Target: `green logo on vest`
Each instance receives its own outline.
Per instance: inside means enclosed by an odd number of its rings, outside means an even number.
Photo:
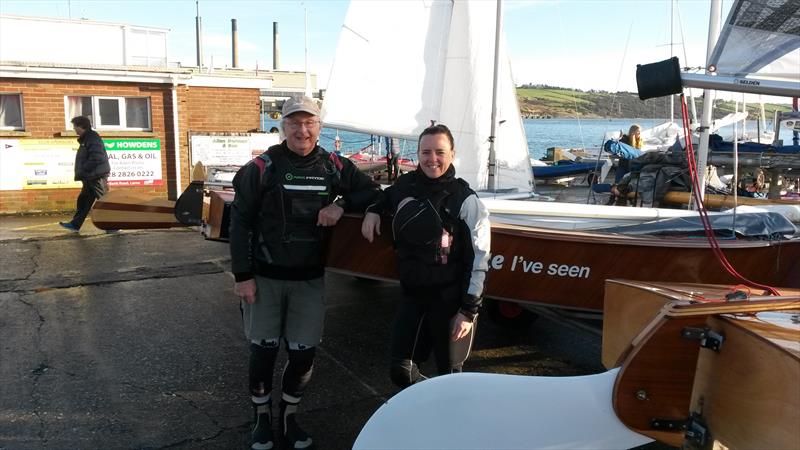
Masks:
[[[289,173],[286,173],[285,178],[288,181],[292,181],[293,177],[294,178],[293,174]]]

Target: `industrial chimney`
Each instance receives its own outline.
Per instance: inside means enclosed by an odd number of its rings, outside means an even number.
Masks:
[[[279,43],[278,26],[278,22],[273,22],[273,70],[279,70]]]
[[[231,19],[232,43],[232,68],[238,68],[238,38],[237,23],[237,19]]]
[[[203,57],[202,44],[202,20],[199,14],[199,0],[196,0],[196,44],[197,60],[197,64],[198,68],[202,68]]]

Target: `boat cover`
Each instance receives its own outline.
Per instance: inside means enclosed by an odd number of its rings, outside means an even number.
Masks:
[[[716,236],[721,237],[732,237],[735,229],[736,237],[751,239],[763,239],[774,240],[800,238],[797,227],[782,214],[774,212],[753,212],[749,213],[713,215],[709,217]],[[699,216],[671,218],[658,220],[634,225],[619,226],[600,229],[596,231],[629,235],[650,235],[696,237],[705,237],[704,228]]]
[[[739,142],[737,151],[745,153],[772,153],[795,154],[800,153],[800,145],[779,145],[765,144],[754,142]],[[732,141],[727,141],[717,134],[711,134],[709,141],[709,149],[713,151],[732,152],[734,146]]]
[[[555,165],[537,166],[533,166],[532,170],[535,178],[554,178],[577,175],[579,174],[592,172],[601,168],[604,164],[597,162],[577,162],[566,160],[559,160]]]
[[[630,160],[640,156],[644,153],[642,151],[634,147],[616,140],[607,140],[604,144],[604,150],[607,152],[622,158]]]

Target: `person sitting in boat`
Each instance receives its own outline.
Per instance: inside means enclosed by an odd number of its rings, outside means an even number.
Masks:
[[[628,134],[623,134],[620,141],[637,149],[642,149],[643,141],[641,137],[641,127],[637,124],[633,124],[629,129]]]
[[[628,145],[638,150],[641,150],[643,142],[641,135],[641,127],[637,124],[633,124],[629,129],[628,134],[623,134],[620,140],[620,142]],[[618,183],[623,176],[630,171],[630,159],[620,157],[617,169],[615,175],[615,183]]]
[[[452,134],[445,125],[439,124],[425,129],[420,135],[418,145],[419,168],[399,176],[394,184],[379,193],[376,202],[368,207],[362,225],[362,234],[370,243],[380,231],[382,213],[392,216],[398,271],[403,297],[394,321],[391,340],[391,380],[402,389],[425,378],[417,367],[433,352],[438,374],[460,373],[470,351],[475,331],[475,322],[481,302],[488,266],[490,247],[489,212],[466,181],[457,178],[453,162],[455,150]]]
[[[630,171],[630,160],[642,153],[637,150],[641,150],[643,141],[641,137],[641,127],[637,124],[633,124],[629,129],[628,134],[623,134],[619,140],[620,143],[633,147],[634,150],[627,149],[611,141],[606,142],[604,145],[607,151],[618,156],[618,164],[615,173],[614,182],[610,188],[611,195],[608,200],[608,205],[614,204],[620,206],[627,205],[628,203],[624,186],[626,183],[622,180]]]

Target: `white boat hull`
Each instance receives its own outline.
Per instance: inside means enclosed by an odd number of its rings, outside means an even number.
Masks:
[[[373,414],[356,439],[353,450],[405,449],[410,450],[435,449],[487,449],[491,448],[514,449],[626,449],[653,442],[650,438],[630,430],[617,418],[612,405],[612,392],[619,368],[600,374],[575,377],[540,377],[469,373],[440,376],[409,387],[390,399]]]

